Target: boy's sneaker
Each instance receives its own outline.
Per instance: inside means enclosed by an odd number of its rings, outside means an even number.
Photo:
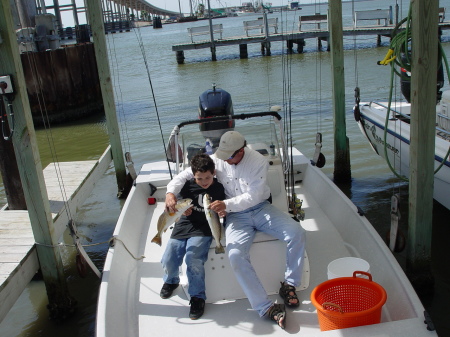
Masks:
[[[205,304],[205,300],[201,298],[193,297],[192,296],[189,304],[191,305],[190,309],[189,316],[192,320],[195,320],[199,318],[203,315],[204,311]]]
[[[170,297],[175,289],[180,285],[178,284],[172,284],[164,283],[164,284],[160,292],[160,297],[164,299],[166,299]]]

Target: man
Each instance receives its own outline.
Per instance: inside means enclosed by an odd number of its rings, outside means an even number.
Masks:
[[[294,288],[300,285],[304,259],[305,239],[305,232],[300,225],[287,214],[279,210],[268,201],[270,197],[270,190],[266,181],[269,164],[266,158],[256,151],[247,148],[245,139],[239,132],[229,131],[222,136],[217,151],[212,157],[216,165],[216,175],[219,182],[225,187],[226,200],[213,202],[210,208],[221,216],[227,216],[226,225],[226,239],[228,256],[238,281],[250,302],[252,308],[258,312],[260,316],[267,316],[284,329],[286,320],[285,306],[292,307],[299,307],[299,301]],[[285,305],[274,303],[269,299],[250,261],[249,253],[256,231],[261,231],[287,243],[287,262],[284,281],[281,286],[279,294],[283,297]],[[187,169],[174,178],[167,186],[166,207],[172,212],[176,203],[176,195],[185,181],[192,177],[192,171]]]

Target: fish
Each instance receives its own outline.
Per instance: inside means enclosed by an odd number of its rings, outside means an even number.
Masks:
[[[209,208],[211,201],[210,196],[206,193],[203,198],[203,203],[204,211],[214,239],[216,242],[215,254],[222,254],[226,252],[220,241],[222,234],[222,226],[219,220],[218,214]]]
[[[177,200],[175,207],[177,211],[174,213],[170,213],[165,210],[160,216],[157,223],[157,233],[151,241],[161,246],[162,242],[162,234],[173,224],[179,220],[181,216],[185,211],[191,207],[192,199],[188,198]]]

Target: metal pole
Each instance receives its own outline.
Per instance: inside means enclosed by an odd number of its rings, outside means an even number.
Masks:
[[[212,60],[214,61],[218,60],[216,58],[216,49],[214,41],[213,27],[212,20],[211,9],[210,4],[210,0],[208,0],[208,15],[210,30],[211,46]]]
[[[75,27],[79,26],[79,23],[77,10],[76,1],[74,0],[72,0],[72,7],[73,5],[72,9],[73,11],[74,25]]]

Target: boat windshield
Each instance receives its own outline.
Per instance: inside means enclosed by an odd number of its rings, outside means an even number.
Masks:
[[[277,157],[281,159],[281,138],[280,131],[277,132],[278,127],[272,118],[268,121],[267,118],[255,118],[255,119],[240,121],[234,127],[222,129],[208,128],[206,123],[187,125],[181,131],[179,135],[179,143],[182,150],[183,160],[183,169],[188,166],[191,158],[197,154],[204,153],[213,154],[219,146],[220,138],[225,132],[233,130],[241,133],[245,138],[247,142],[247,146],[258,151],[262,154],[269,157]]]

